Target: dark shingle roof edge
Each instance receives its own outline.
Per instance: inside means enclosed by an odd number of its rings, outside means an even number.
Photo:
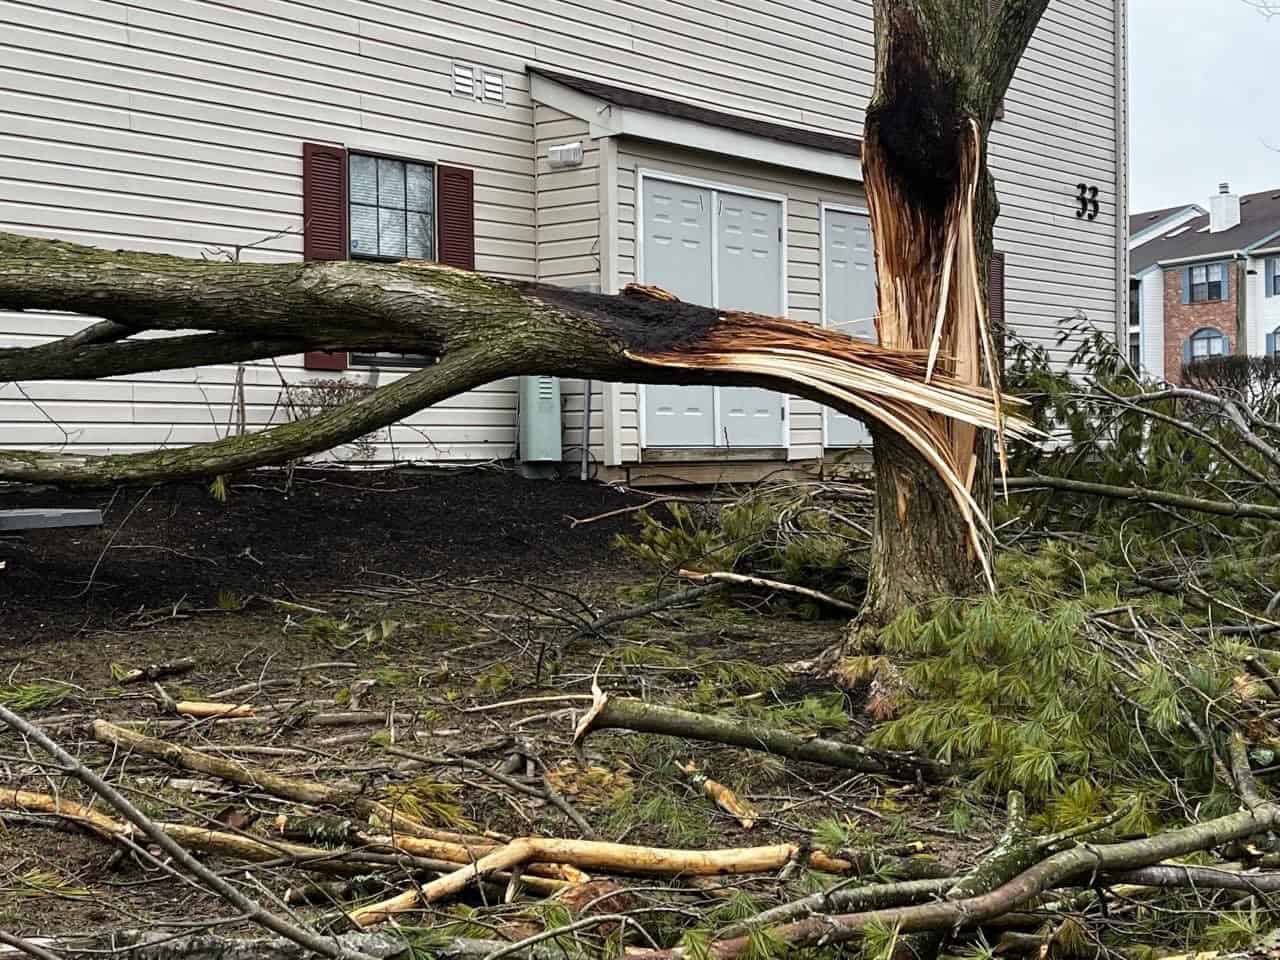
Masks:
[[[541,68],[529,67],[530,72],[554,81],[579,92],[625,108],[643,110],[675,118],[693,121],[783,142],[857,157],[861,155],[861,141],[853,137],[840,136],[734,114],[686,102]]]
[[[1185,262],[1226,258],[1244,254],[1264,244],[1271,244],[1280,234],[1280,188],[1241,196],[1241,223],[1233,228],[1215,233],[1206,231],[1211,216],[1207,213],[1191,219],[1169,232],[1161,234],[1137,246],[1130,252],[1130,275],[1137,275],[1158,264],[1173,261]]]

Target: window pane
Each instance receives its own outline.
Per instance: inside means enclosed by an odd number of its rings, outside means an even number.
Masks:
[[[383,256],[405,257],[405,218],[403,210],[380,209],[378,211],[378,253]]]
[[[378,252],[378,212],[376,207],[352,205],[350,219],[350,244],[352,253],[367,256],[376,256]]]
[[[419,164],[408,164],[406,170],[406,205],[408,209],[430,213],[433,209],[433,187],[432,168]]]
[[[1193,284],[1200,284],[1206,282],[1207,278],[1207,268],[1202,266],[1192,268],[1192,280]]]
[[[378,163],[378,206],[403,209],[405,201],[404,163],[400,161],[379,158]]]
[[[1207,285],[1207,293],[1206,298],[1212,300],[1218,300],[1222,299],[1222,285],[1220,280],[1214,280]]]
[[[375,204],[377,200],[376,179],[376,162],[374,158],[351,153],[349,160],[349,169],[350,199],[352,203]]]
[[[1210,353],[1213,355],[1222,355],[1225,351],[1226,342],[1224,337],[1216,337],[1210,340]]]
[[[1221,281],[1221,265],[1216,264],[1214,265],[1210,265],[1205,268],[1207,277],[1211,281]]]
[[[409,212],[408,216],[407,257],[421,259],[434,259],[432,219],[429,214]]]

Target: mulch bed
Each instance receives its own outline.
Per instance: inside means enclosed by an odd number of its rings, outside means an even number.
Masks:
[[[370,571],[415,579],[431,576],[499,576],[515,579],[568,576],[619,562],[607,549],[617,533],[632,526],[631,514],[571,528],[566,517],[586,517],[644,500],[599,484],[525,480],[505,470],[478,469],[368,471],[298,470],[287,489],[283,472],[266,471],[233,479],[225,502],[216,501],[205,484],[188,483],[88,493],[51,491],[0,493],[0,508],[45,506],[98,507],[105,513],[101,528],[37,531],[0,541],[0,558],[8,562],[0,581],[0,647],[59,638],[118,624],[122,617],[179,603],[185,609],[211,607],[221,598],[261,595],[284,599],[335,589]]]

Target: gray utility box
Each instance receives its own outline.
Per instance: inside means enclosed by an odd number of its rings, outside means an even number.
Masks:
[[[521,461],[527,463],[550,462],[560,463],[562,456],[562,423],[560,382],[558,377],[538,375],[520,377],[519,406],[519,453]]]

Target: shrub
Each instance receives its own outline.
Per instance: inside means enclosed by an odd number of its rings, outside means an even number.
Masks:
[[[1181,381],[1184,386],[1217,396],[1240,400],[1268,419],[1273,419],[1280,403],[1280,359],[1271,356],[1255,357],[1232,355],[1198,360],[1183,367]]]
[[[285,388],[290,409],[297,420],[305,419],[346,405],[371,394],[375,387],[342,379],[314,378]],[[349,442],[355,459],[370,461],[376,453],[376,433],[370,433]]]

